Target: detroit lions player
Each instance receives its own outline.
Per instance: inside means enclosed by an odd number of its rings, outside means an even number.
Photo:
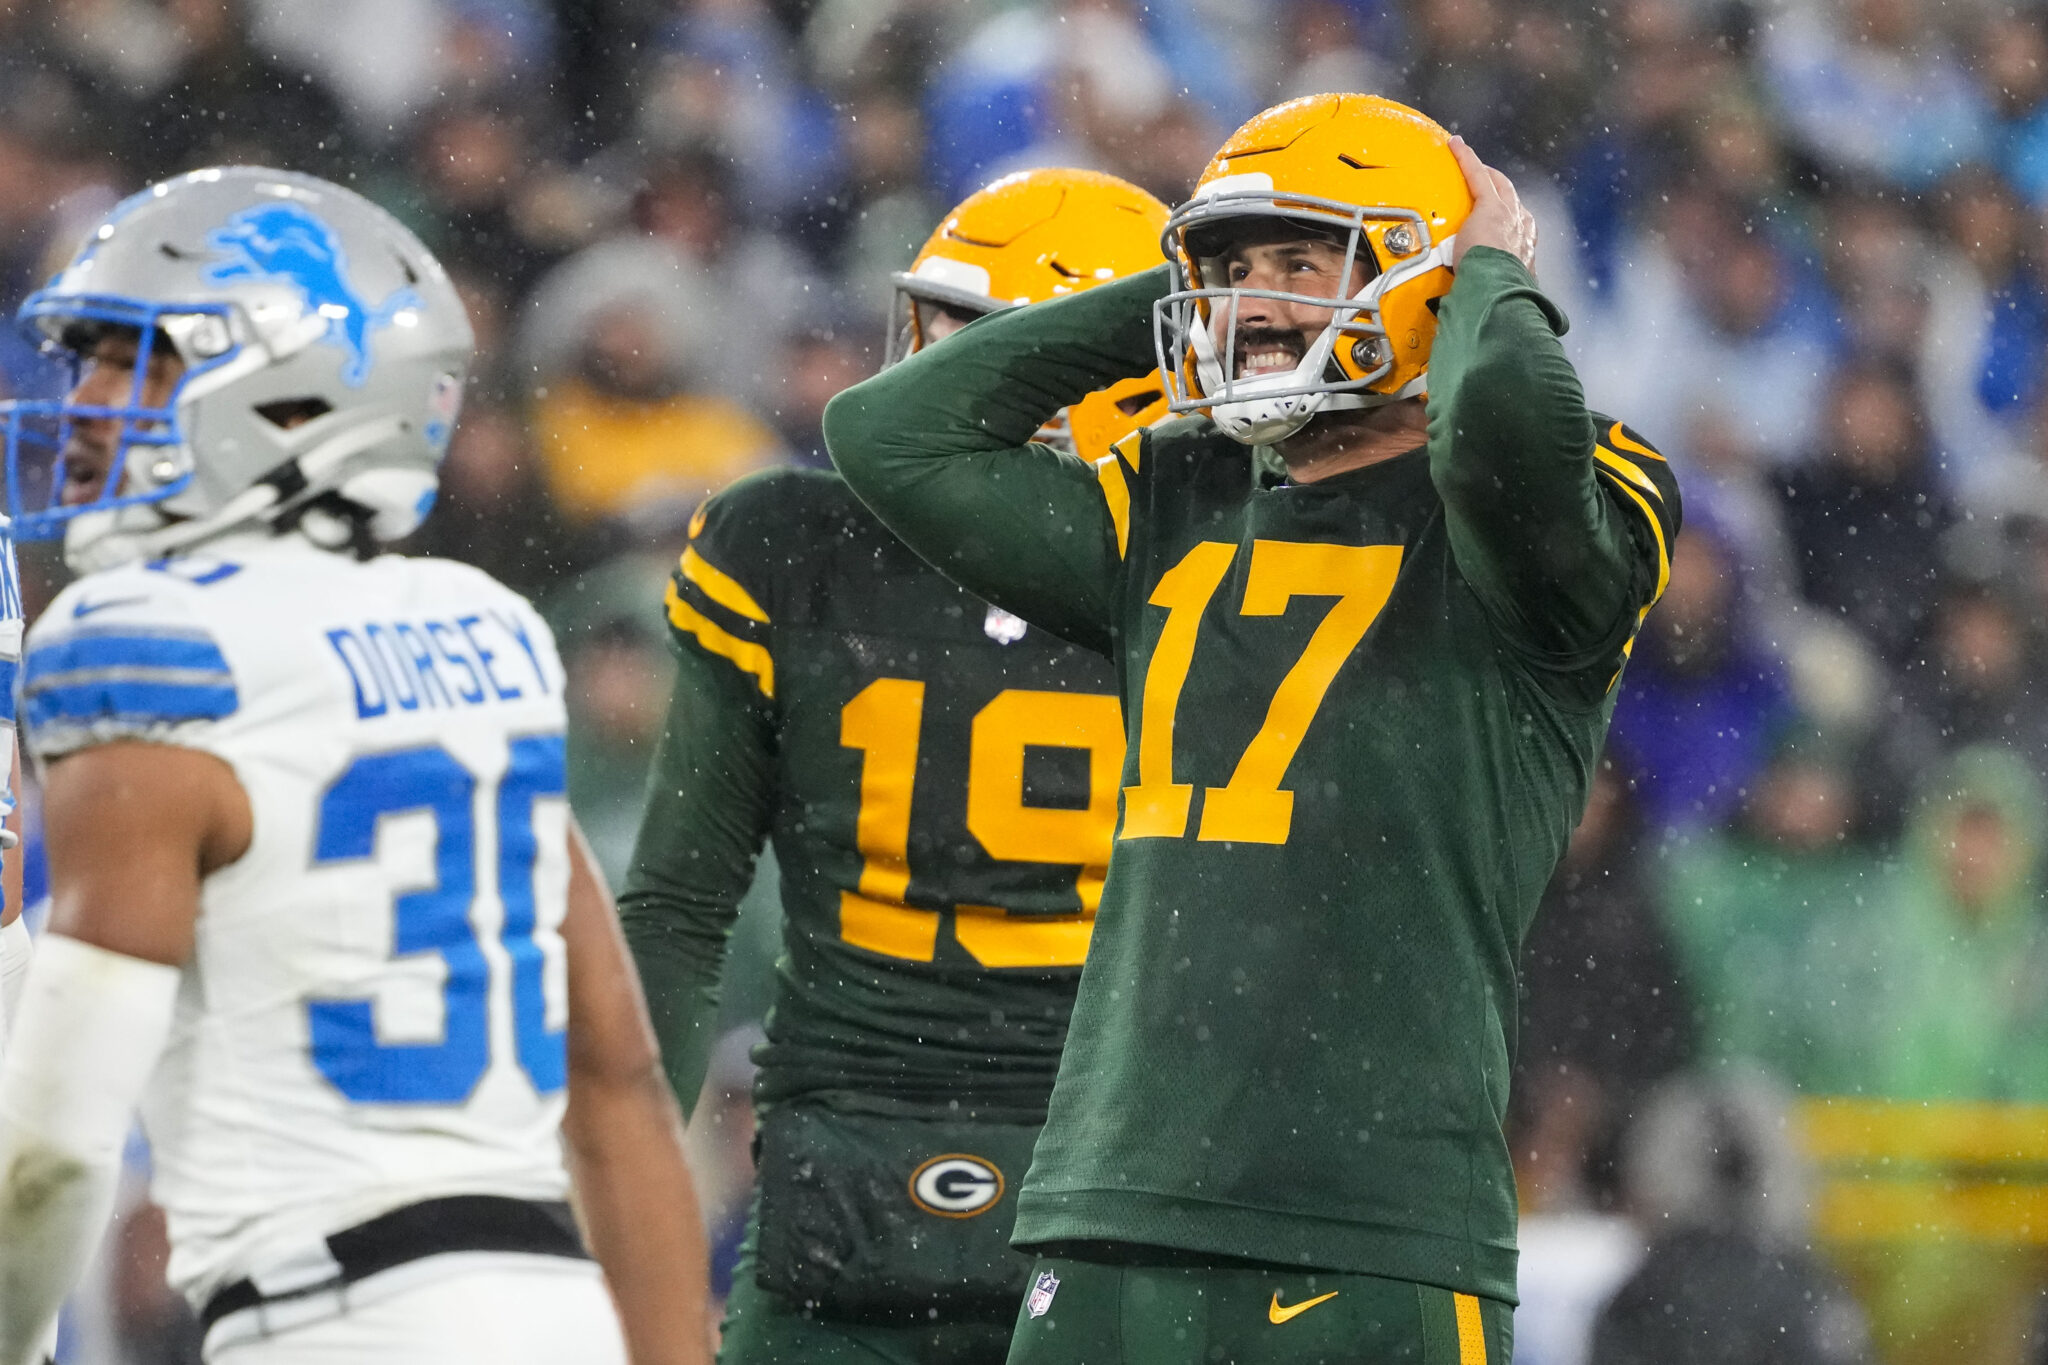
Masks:
[[[241,167],[196,171],[119,205],[52,285],[23,305],[23,324],[81,363],[68,400],[4,408],[9,499],[22,536],[64,536],[67,560],[86,574],[53,602],[31,632],[21,691],[27,747],[42,766],[54,906],[0,1080],[0,1365],[24,1361],[98,1234],[129,1113],[140,1098],[173,1244],[169,1277],[202,1314],[212,1363],[702,1361],[704,1253],[674,1110],[608,897],[563,801],[563,674],[549,633],[525,601],[465,565],[376,554],[428,510],[473,346],[463,308],[440,266],[393,218],[347,190],[301,175]],[[571,1176],[598,1273],[564,1202]],[[27,510],[43,477],[54,505]]]

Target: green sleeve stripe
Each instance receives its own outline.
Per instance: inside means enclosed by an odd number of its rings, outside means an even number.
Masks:
[[[741,670],[753,676],[762,695],[772,699],[774,695],[773,664],[771,654],[765,646],[738,638],[710,619],[684,599],[673,582],[668,586],[665,602],[669,621],[674,628],[693,637],[705,651],[728,660]]]

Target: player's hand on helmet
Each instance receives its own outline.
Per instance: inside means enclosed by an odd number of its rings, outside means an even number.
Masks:
[[[1533,270],[1537,233],[1536,221],[1521,201],[1512,183],[1504,173],[1484,164],[1460,136],[1452,136],[1450,146],[1474,199],[1474,207],[1457,234],[1453,267],[1475,246],[1495,247],[1517,257],[1525,267]]]

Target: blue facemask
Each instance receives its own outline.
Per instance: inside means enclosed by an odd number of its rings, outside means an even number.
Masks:
[[[59,540],[72,520],[83,514],[161,502],[187,489],[195,476],[189,460],[171,478],[131,480],[126,475],[138,460],[153,464],[159,452],[177,453],[187,445],[178,414],[181,397],[198,378],[234,359],[242,347],[232,340],[228,305],[216,303],[156,304],[128,297],[41,293],[29,296],[16,317],[20,326],[42,349],[65,359],[70,369],[70,391],[75,392],[86,361],[60,337],[77,327],[132,332],[138,344],[128,402],[118,405],[79,404],[69,398],[0,402],[0,434],[4,434],[6,510],[17,540]],[[81,420],[120,422],[110,465],[98,495],[91,501],[67,506],[63,501],[66,477],[64,453]],[[174,330],[208,332],[210,357],[188,366],[162,405],[145,404],[144,393],[152,357]],[[142,491],[122,492],[130,482],[148,484]]]

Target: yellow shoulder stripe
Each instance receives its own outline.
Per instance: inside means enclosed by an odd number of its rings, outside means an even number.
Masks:
[[[1594,454],[1597,462],[1612,470],[1644,492],[1655,498],[1661,504],[1663,500],[1662,494],[1653,481],[1636,465],[1603,446],[1596,443]]]
[[[765,624],[770,618],[750,594],[735,580],[705,560],[693,547],[686,548],[679,565],[683,577],[697,586],[713,601],[740,615]]]
[[[1116,456],[1112,454],[1101,457],[1096,463],[1099,484],[1115,529],[1119,559],[1123,558],[1127,551],[1130,497],[1127,482]]]
[[[1662,463],[1669,463],[1660,453],[1627,435],[1621,422],[1617,421],[1611,427],[1608,434],[1609,443],[1614,447],[1656,460]]]
[[[682,598],[672,581],[668,586],[665,603],[669,620],[673,626],[694,636],[702,647],[711,653],[728,659],[743,671],[754,676],[763,695],[772,699],[774,695],[773,663],[769,651],[763,646],[737,638],[698,611]]]
[[[708,500],[699,505],[690,518],[687,529],[687,538],[693,540],[701,533],[708,519],[708,510],[709,504]]]
[[[1641,510],[1652,531],[1658,551],[1658,574],[1656,586],[1651,599],[1652,603],[1661,597],[1668,583],[1670,568],[1669,549],[1661,523],[1650,505],[1630,483],[1602,465],[1599,472],[1608,476],[1622,492],[1630,498]]]
[[[1111,451],[1121,457],[1134,474],[1139,471],[1143,428],[1132,431],[1111,446]]]

